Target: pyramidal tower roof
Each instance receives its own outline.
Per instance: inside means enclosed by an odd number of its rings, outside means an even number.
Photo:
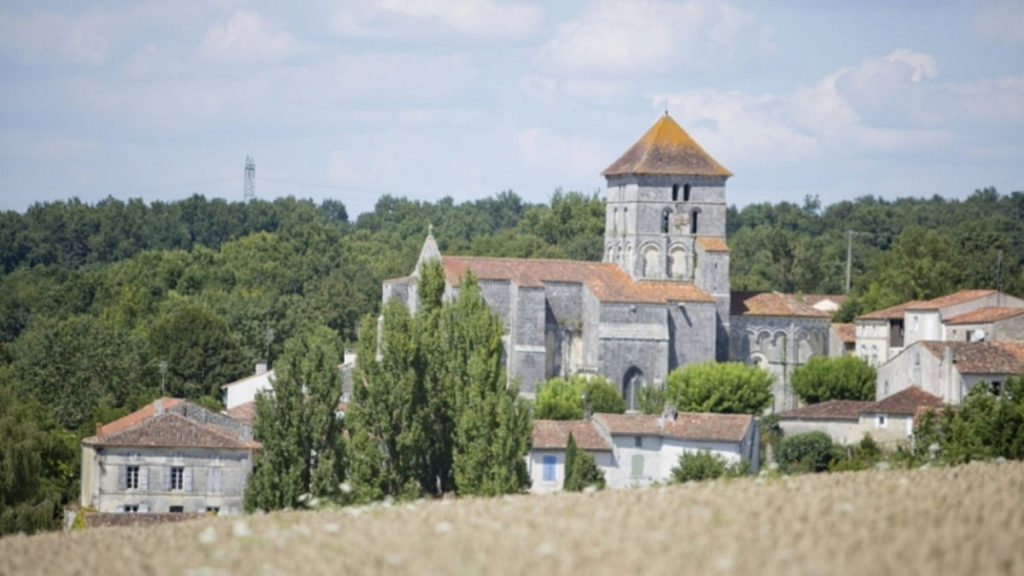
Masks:
[[[602,172],[602,176],[610,176],[632,174],[705,176],[728,177],[733,174],[720,164],[705,151],[666,112],[641,138],[618,159]]]
[[[421,250],[413,275],[419,278],[420,270],[424,264],[431,261],[440,261],[442,257],[437,243],[432,234],[432,224],[429,228],[427,237]]]

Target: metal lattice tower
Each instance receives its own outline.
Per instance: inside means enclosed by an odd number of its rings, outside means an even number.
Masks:
[[[255,195],[255,165],[253,157],[247,155],[244,170],[244,191],[243,195],[245,200],[253,199]]]

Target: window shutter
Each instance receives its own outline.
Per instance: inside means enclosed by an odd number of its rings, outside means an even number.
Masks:
[[[183,490],[187,492],[191,492],[192,490],[193,470],[190,466],[183,469]]]
[[[119,513],[124,513],[125,511],[124,507],[123,505],[119,505],[116,510],[118,514]]]
[[[127,466],[119,466],[118,485],[118,490],[123,491],[127,489]]]
[[[215,493],[221,493],[221,468],[209,468],[209,474],[208,491]]]
[[[166,467],[163,471],[163,487],[165,491],[169,491],[171,488],[171,476],[172,476],[170,467]]]
[[[140,513],[148,513],[149,511],[149,507],[147,503],[142,503],[139,505],[139,509],[138,509]]]
[[[143,491],[148,490],[148,468],[140,465],[139,474],[139,489]]]
[[[633,477],[642,477],[644,470],[644,459],[643,455],[633,455],[632,457],[631,466],[632,470],[631,471]]]

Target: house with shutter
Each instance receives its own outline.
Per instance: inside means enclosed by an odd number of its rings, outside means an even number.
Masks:
[[[107,424],[97,423],[96,434],[82,440],[81,485],[80,506],[103,513],[210,513],[232,514],[242,512],[245,485],[252,466],[253,451],[258,448],[250,426],[182,399],[165,397],[158,399],[133,413]]]
[[[567,421],[538,420],[534,422],[530,452],[527,457],[532,493],[547,493],[561,490],[564,479],[564,457],[570,431],[578,448],[592,454],[603,473],[609,488],[626,488],[668,481],[682,454],[708,451],[731,464],[748,463],[751,473],[759,468],[759,437],[756,423],[751,415],[737,414],[697,413],[666,411],[663,415],[634,413],[618,414],[597,413],[587,420]]]

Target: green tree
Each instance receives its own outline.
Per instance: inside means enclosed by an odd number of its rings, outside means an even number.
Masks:
[[[723,363],[707,362],[691,364],[671,371],[666,380],[666,394],[668,401],[681,411],[758,414],[768,407],[772,400],[772,376],[759,368],[736,362]]]
[[[735,477],[744,474],[744,468],[742,462],[731,465],[720,455],[714,454],[707,450],[700,450],[696,452],[685,451],[681,454],[677,464],[671,471],[672,481],[677,482],[699,481],[724,477]]]
[[[810,404],[833,400],[872,400],[875,395],[876,370],[863,360],[851,355],[845,355],[833,358],[818,356],[812,358],[793,372],[791,379],[791,385],[795,393],[805,402]]]
[[[570,420],[583,418],[586,405],[595,413],[624,413],[626,409],[625,401],[614,385],[604,377],[587,377],[580,375],[574,375],[567,380],[560,378],[553,378],[540,385],[535,402],[535,414],[538,419]]]
[[[645,414],[659,414],[665,409],[666,399],[666,391],[664,387],[660,386],[649,386],[640,387],[637,391],[636,402],[639,410]]]
[[[603,473],[597,466],[593,456],[589,453],[578,449],[573,435],[570,433],[568,439],[564,466],[565,472],[563,484],[563,490],[580,492],[588,487],[593,486],[600,490],[605,487],[605,481]]]
[[[1024,375],[1008,379],[1003,387],[995,388],[982,382],[973,385],[960,407],[948,406],[938,414],[927,415],[922,420],[915,435],[915,447],[921,455],[934,444],[939,448],[938,457],[947,463],[957,464],[998,457],[1016,460],[1024,459]]]
[[[444,277],[439,263],[429,263],[420,270],[419,294],[420,308],[414,317],[396,300],[385,305],[380,331],[371,319],[364,320],[360,336],[355,388],[350,408],[352,435],[351,478],[360,499],[442,493],[453,489],[463,494],[498,494],[522,490],[528,483],[524,458],[531,428],[528,402],[518,397],[517,386],[509,382],[503,367],[502,327],[497,317],[486,307],[472,274],[462,279],[456,301],[443,303]]]
[[[255,433],[262,446],[254,461],[254,467],[245,495],[247,509],[276,509],[294,507],[301,503],[304,495],[317,498],[340,499],[343,495],[338,487],[345,476],[345,449],[342,422],[336,415],[341,388],[337,334],[325,327],[320,327],[310,332],[299,334],[285,343],[285,352],[277,366],[272,393],[257,395]]]
[[[789,474],[812,472],[819,472],[828,470],[830,463],[838,458],[834,445],[830,437],[823,432],[809,432],[782,438],[778,445],[778,449],[775,455],[777,461],[782,471]]]

